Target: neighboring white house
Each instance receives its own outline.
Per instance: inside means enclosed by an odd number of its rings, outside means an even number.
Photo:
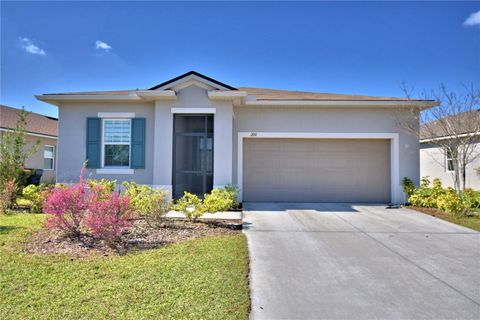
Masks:
[[[26,119],[26,138],[28,145],[33,146],[38,140],[40,142],[38,151],[29,158],[25,164],[26,168],[43,170],[41,182],[55,182],[56,172],[56,156],[57,134],[57,127],[58,119],[35,113],[29,112]],[[2,139],[4,132],[12,131],[16,126],[19,110],[5,105],[0,105],[0,143]]]
[[[40,100],[59,106],[59,128],[57,181],[66,182],[76,180],[83,162],[87,160],[88,173],[91,177],[130,180],[167,189],[177,198],[187,191],[201,195],[216,187],[235,184],[240,187],[240,201],[325,202],[400,202],[404,199],[401,184],[402,177],[410,177],[415,183],[419,182],[419,143],[417,138],[401,129],[397,123],[398,110],[413,108],[420,110],[435,105],[435,101],[406,99],[251,88],[236,88],[192,71],[146,90],[134,90],[48,94],[36,96]]]
[[[428,176],[430,179],[439,178],[444,186],[450,187],[454,187],[453,162],[448,153],[443,151],[435,142],[436,139],[446,139],[449,137],[442,137],[440,131],[437,136],[431,137],[425,137],[426,133],[421,130],[420,149],[420,173],[421,177]],[[477,169],[480,169],[480,133],[476,127],[473,132],[470,128],[465,128],[465,132],[462,131],[463,134],[472,134],[479,135],[478,142],[474,144],[474,152],[472,153],[472,157],[477,156],[466,168],[466,184],[467,188],[471,188],[476,190],[480,190],[480,177]],[[471,116],[465,113],[456,116],[459,124],[466,123],[471,123],[468,121],[462,121],[462,117]]]

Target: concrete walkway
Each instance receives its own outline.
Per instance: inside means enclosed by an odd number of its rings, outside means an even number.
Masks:
[[[258,204],[245,204],[244,219],[244,231],[247,236],[250,255],[250,279],[252,302],[251,318],[256,319],[480,319],[480,233],[407,209],[387,209],[383,206],[339,204]]]

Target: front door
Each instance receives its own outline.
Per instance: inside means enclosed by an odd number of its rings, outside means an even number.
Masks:
[[[212,190],[213,186],[213,115],[209,114],[203,115],[199,115],[175,114],[174,119],[173,165],[173,196],[177,199],[183,196],[185,191],[195,194],[201,197]]]

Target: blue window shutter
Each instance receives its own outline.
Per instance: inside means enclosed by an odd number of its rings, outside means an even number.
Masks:
[[[87,129],[86,150],[86,157],[87,163],[86,168],[100,168],[101,138],[101,118],[87,118]]]
[[[140,168],[145,168],[145,136],[146,118],[132,118],[131,137],[131,163],[130,167],[139,169]]]

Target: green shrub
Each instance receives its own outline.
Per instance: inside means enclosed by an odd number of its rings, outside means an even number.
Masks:
[[[403,188],[405,192],[409,197],[415,193],[416,189],[416,188],[413,182],[410,178],[406,177],[405,176],[402,182]]]
[[[204,197],[204,208],[203,208],[205,212],[213,213],[227,211],[233,206],[232,194],[225,189],[213,189],[210,194],[205,194]]]
[[[196,220],[203,215],[204,211],[202,200],[197,196],[193,194],[189,193],[185,191],[184,196],[179,199],[174,207],[177,211],[183,212],[188,220]]]
[[[40,198],[40,186],[32,185],[32,184],[23,188],[22,193],[23,197],[30,202],[30,210],[37,213],[41,212],[41,204],[42,200]]]
[[[92,179],[88,179],[87,181],[87,185],[92,188],[98,187],[99,186],[105,189],[105,191],[109,193],[110,194],[114,192],[117,185],[117,180],[110,180],[103,178],[99,180]]]
[[[233,208],[238,208],[239,206],[238,197],[237,199],[239,188],[238,190],[238,186],[234,185],[228,185],[224,187],[225,192],[227,192],[229,196],[229,197],[232,201],[232,205],[230,206]]]
[[[434,179],[431,184],[428,177],[422,177],[420,187],[409,197],[409,201],[412,205],[429,208],[437,208],[437,199],[445,194],[445,189],[443,189],[440,179]]]
[[[470,207],[468,203],[462,200],[462,198],[458,195],[454,189],[449,188],[446,193],[437,199],[437,205],[438,209],[442,210],[449,214],[456,216],[462,216],[466,215],[469,211]]]
[[[463,216],[469,213],[472,208],[476,208],[480,206],[480,192],[467,189],[460,194],[450,187],[445,189],[442,186],[440,179],[434,179],[431,183],[428,177],[423,177],[419,188],[414,190],[414,191],[409,198],[410,203],[415,206],[430,208],[437,208],[451,215],[458,216]],[[404,178],[404,190],[409,187],[408,182],[406,183]]]
[[[480,191],[475,191],[469,188],[468,188],[464,190],[463,195],[463,201],[468,204],[470,208],[474,208],[479,209],[480,207]]]
[[[23,198],[30,202],[30,211],[34,213],[42,213],[43,211],[42,205],[49,195],[51,191],[54,187],[54,185],[48,184],[43,184],[43,183],[38,186],[34,185],[29,185],[23,188],[22,193]]]
[[[168,192],[161,189],[154,189],[145,185],[140,186],[134,182],[129,183],[124,181],[122,184],[125,189],[125,196],[130,197],[130,207],[139,217],[144,218],[147,223],[152,227],[159,227],[164,221],[165,216],[169,209],[170,203],[168,200]]]

